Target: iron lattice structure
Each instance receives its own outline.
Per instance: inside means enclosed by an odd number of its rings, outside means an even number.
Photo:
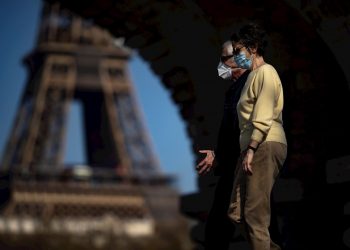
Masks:
[[[45,5],[36,49],[24,60],[29,69],[29,79],[21,103],[15,124],[6,149],[2,165],[2,169],[15,168],[20,169],[27,168],[31,171],[50,170],[60,168],[63,164],[67,117],[72,100],[79,100],[83,105],[87,158],[87,164],[95,168],[104,168],[115,169],[119,176],[137,176],[144,178],[160,175],[161,170],[152,150],[140,116],[134,96],[133,86],[128,74],[127,65],[131,52],[123,46],[106,31],[96,26],[89,20],[81,19],[65,9],[61,9],[58,4]]]
[[[86,230],[101,222],[101,218],[111,216],[111,230],[138,235],[152,232],[153,222],[168,220],[177,221],[180,215],[177,210],[177,192],[168,185],[173,178],[162,173],[142,121],[142,116],[138,108],[127,66],[132,51],[122,45],[122,39],[115,39],[106,31],[94,25],[92,21],[83,19],[60,7],[59,3],[51,4],[45,3],[36,48],[24,60],[29,70],[29,75],[14,125],[5,150],[1,168],[4,175],[2,182],[8,184],[8,189],[2,189],[2,206],[0,222],[0,231],[10,231],[14,222],[19,231],[38,230],[45,228],[65,230],[71,232],[71,226],[64,224],[66,220],[76,223],[83,223]],[[67,119],[71,104],[75,99],[82,103],[88,168],[67,168],[64,164],[65,143]],[[92,218],[98,218],[92,224]],[[17,218],[27,218],[26,221]]]

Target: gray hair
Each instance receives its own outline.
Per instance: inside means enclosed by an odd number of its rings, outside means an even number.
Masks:
[[[232,43],[229,39],[228,41],[225,41],[222,45],[222,54],[225,55],[231,55],[233,54],[233,50]]]

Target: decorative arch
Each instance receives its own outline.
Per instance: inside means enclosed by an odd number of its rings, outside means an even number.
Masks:
[[[137,0],[131,1],[93,0],[80,2],[60,0],[63,5],[80,15],[107,29],[117,37],[124,37],[127,46],[138,50],[140,55],[149,63],[151,68],[171,94],[171,98],[178,107],[187,128],[187,132],[192,142],[193,151],[199,161],[198,149],[213,147],[222,113],[223,94],[228,85],[217,77],[216,67],[218,62],[221,44],[239,24],[247,20],[255,20],[264,24],[268,31],[270,44],[266,57],[267,61],[276,67],[282,79],[285,95],[284,121],[289,144],[288,158],[281,178],[287,182],[281,183],[282,193],[277,193],[278,214],[284,226],[281,230],[280,240],[299,249],[322,246],[344,246],[341,241],[342,229],[337,226],[342,219],[344,203],[348,201],[342,196],[336,198],[333,193],[349,186],[347,180],[343,181],[336,175],[346,170],[339,168],[331,168],[335,164],[347,164],[343,157],[349,154],[350,133],[347,124],[342,120],[348,112],[350,98],[349,87],[350,71],[344,58],[350,58],[349,4],[346,0],[327,1],[260,0],[172,1],[153,1]],[[199,193],[182,198],[182,208],[185,214],[195,217],[199,222],[192,230],[192,236],[199,242],[203,240],[202,227],[212,200],[212,188],[216,178],[210,175],[198,178]],[[330,45],[335,41],[342,45],[342,49],[335,49]],[[301,192],[300,196],[295,196],[295,188],[300,188]],[[315,226],[322,219],[324,228]],[[287,180],[296,180],[297,187]],[[331,27],[341,27],[337,32]],[[290,238],[284,238],[284,233],[288,234]],[[195,207],[193,203],[198,204],[202,207]],[[324,218],[331,214],[332,219]],[[330,239],[325,242],[319,239]],[[314,236],[309,236],[312,230]],[[285,218],[292,218],[289,222]],[[282,197],[291,197],[286,200]]]

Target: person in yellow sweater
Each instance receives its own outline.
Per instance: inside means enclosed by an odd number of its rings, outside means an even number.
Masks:
[[[227,214],[231,221],[240,227],[244,236],[251,245],[253,250],[282,249],[270,239],[269,228],[271,215],[270,200],[272,188],[287,156],[287,142],[283,126],[282,116],[283,104],[283,88],[278,74],[273,66],[265,62],[263,56],[266,45],[265,32],[258,24],[250,23],[241,27],[238,32],[234,33],[231,37],[233,48],[234,59],[239,67],[251,70],[242,91],[237,106],[237,112],[239,120],[240,136],[240,146],[241,154],[237,162],[235,173],[235,178],[229,206]]]

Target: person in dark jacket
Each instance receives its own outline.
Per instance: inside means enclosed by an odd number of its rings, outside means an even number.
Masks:
[[[216,176],[220,176],[216,186],[214,200],[207,219],[205,229],[205,240],[204,244],[206,250],[221,250],[228,249],[231,239],[233,238],[235,227],[230,221],[227,215],[227,210],[229,205],[233,182],[235,165],[240,153],[239,140],[239,128],[236,107],[237,103],[240,97],[241,91],[246,81],[249,71],[244,69],[239,68],[233,59],[233,50],[231,41],[223,43],[221,58],[218,67],[218,76],[226,80],[231,80],[232,82],[225,94],[224,108],[224,112],[220,126],[216,149],[201,150],[198,152],[206,154],[205,158],[195,167],[200,175],[208,173],[213,169]],[[215,159],[217,164],[213,164]]]

